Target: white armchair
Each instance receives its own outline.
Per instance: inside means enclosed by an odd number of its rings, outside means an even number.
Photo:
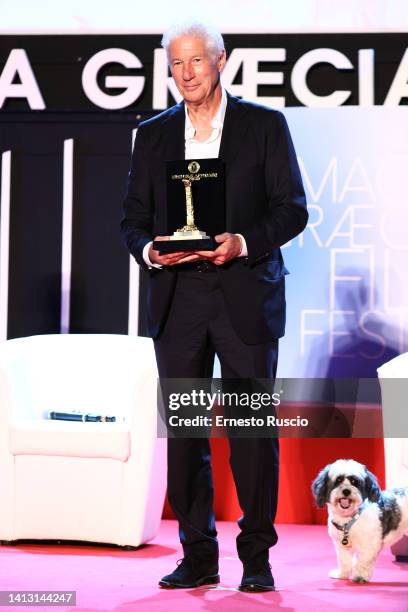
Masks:
[[[34,336],[0,343],[0,469],[2,498],[0,505],[0,540],[35,539],[75,540],[108,543],[124,546],[137,546],[155,537],[160,523],[166,484],[166,440],[156,438],[156,391],[157,373],[152,340],[146,338],[116,335],[68,335]],[[49,411],[93,413],[116,417],[116,422],[80,422],[51,420],[47,418]]]
[[[383,364],[377,371],[381,387],[384,431],[385,468],[386,474],[386,488],[408,486],[408,437],[398,438],[396,432],[401,431],[405,437],[408,427],[407,405],[408,385],[408,353],[404,353]],[[392,551],[398,560],[408,560],[408,537],[404,536],[400,541],[393,545]]]

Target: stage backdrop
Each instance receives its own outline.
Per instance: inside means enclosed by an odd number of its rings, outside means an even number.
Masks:
[[[230,92],[285,111],[298,154],[310,209],[310,222],[305,232],[282,250],[291,275],[287,276],[287,335],[281,343],[279,372],[280,376],[375,376],[378,365],[407,349],[408,263],[406,228],[408,219],[405,186],[408,151],[408,56],[404,34],[227,35],[226,40],[230,58],[223,80]],[[0,38],[0,150],[1,156],[0,339],[60,331],[126,333],[145,333],[145,278],[137,274],[119,237],[119,223],[134,129],[142,119],[153,115],[177,99],[157,36],[115,36],[4,36]],[[383,476],[381,441],[349,442],[283,441],[280,520],[303,522],[312,521],[309,485],[316,469],[337,456],[351,455],[368,463],[371,469]],[[220,518],[233,518],[238,511],[232,497],[217,497]],[[224,465],[215,478],[227,491],[230,480]],[[225,455],[224,441],[216,441],[214,453]],[[140,297],[135,290],[140,283]]]
[[[392,357],[408,350],[408,198],[405,186],[408,163],[408,107],[394,109],[377,108],[301,109],[287,109],[285,113],[293,133],[307,196],[310,217],[307,229],[283,248],[286,265],[293,274],[287,276],[287,334],[281,345],[280,371],[283,376],[316,377],[375,377],[377,367]]]

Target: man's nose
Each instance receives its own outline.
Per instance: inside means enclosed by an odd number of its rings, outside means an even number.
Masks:
[[[187,62],[186,61],[183,65],[183,75],[182,75],[184,80],[189,80],[193,77],[193,73],[191,65]]]

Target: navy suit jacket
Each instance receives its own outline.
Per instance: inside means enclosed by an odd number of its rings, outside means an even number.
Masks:
[[[220,283],[231,322],[241,339],[248,344],[262,343],[283,336],[285,326],[285,277],[287,273],[279,247],[300,233],[307,223],[306,201],[296,156],[285,118],[280,112],[235,98],[228,94],[219,157],[225,162],[226,231],[243,235],[247,243],[248,257],[228,262],[218,268]],[[143,268],[148,269],[142,257],[143,247],[156,236],[167,234],[166,211],[166,160],[183,159],[185,154],[185,110],[182,102],[157,116],[140,124],[135,141],[121,230],[129,250]],[[148,329],[153,339],[158,337],[172,300],[178,272],[176,266],[149,270],[148,307]]]

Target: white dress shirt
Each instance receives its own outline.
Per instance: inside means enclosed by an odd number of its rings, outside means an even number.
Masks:
[[[212,132],[210,136],[206,141],[202,142],[195,139],[195,129],[189,116],[187,105],[185,105],[185,159],[195,159],[218,158],[221,141],[222,131],[227,103],[226,91],[222,87],[222,96],[219,108],[215,116],[211,121]]]
[[[220,105],[216,114],[211,121],[212,132],[209,138],[205,141],[201,142],[195,139],[195,129],[191,121],[188,111],[187,105],[185,103],[185,159],[195,159],[218,158],[227,103],[226,91],[222,87],[222,96]],[[161,267],[161,265],[152,263],[148,256],[149,249],[152,242],[148,242],[143,249],[143,258],[146,264],[150,267]],[[245,240],[241,234],[237,234],[241,239],[242,243],[242,247],[239,257],[247,256],[247,249]]]

